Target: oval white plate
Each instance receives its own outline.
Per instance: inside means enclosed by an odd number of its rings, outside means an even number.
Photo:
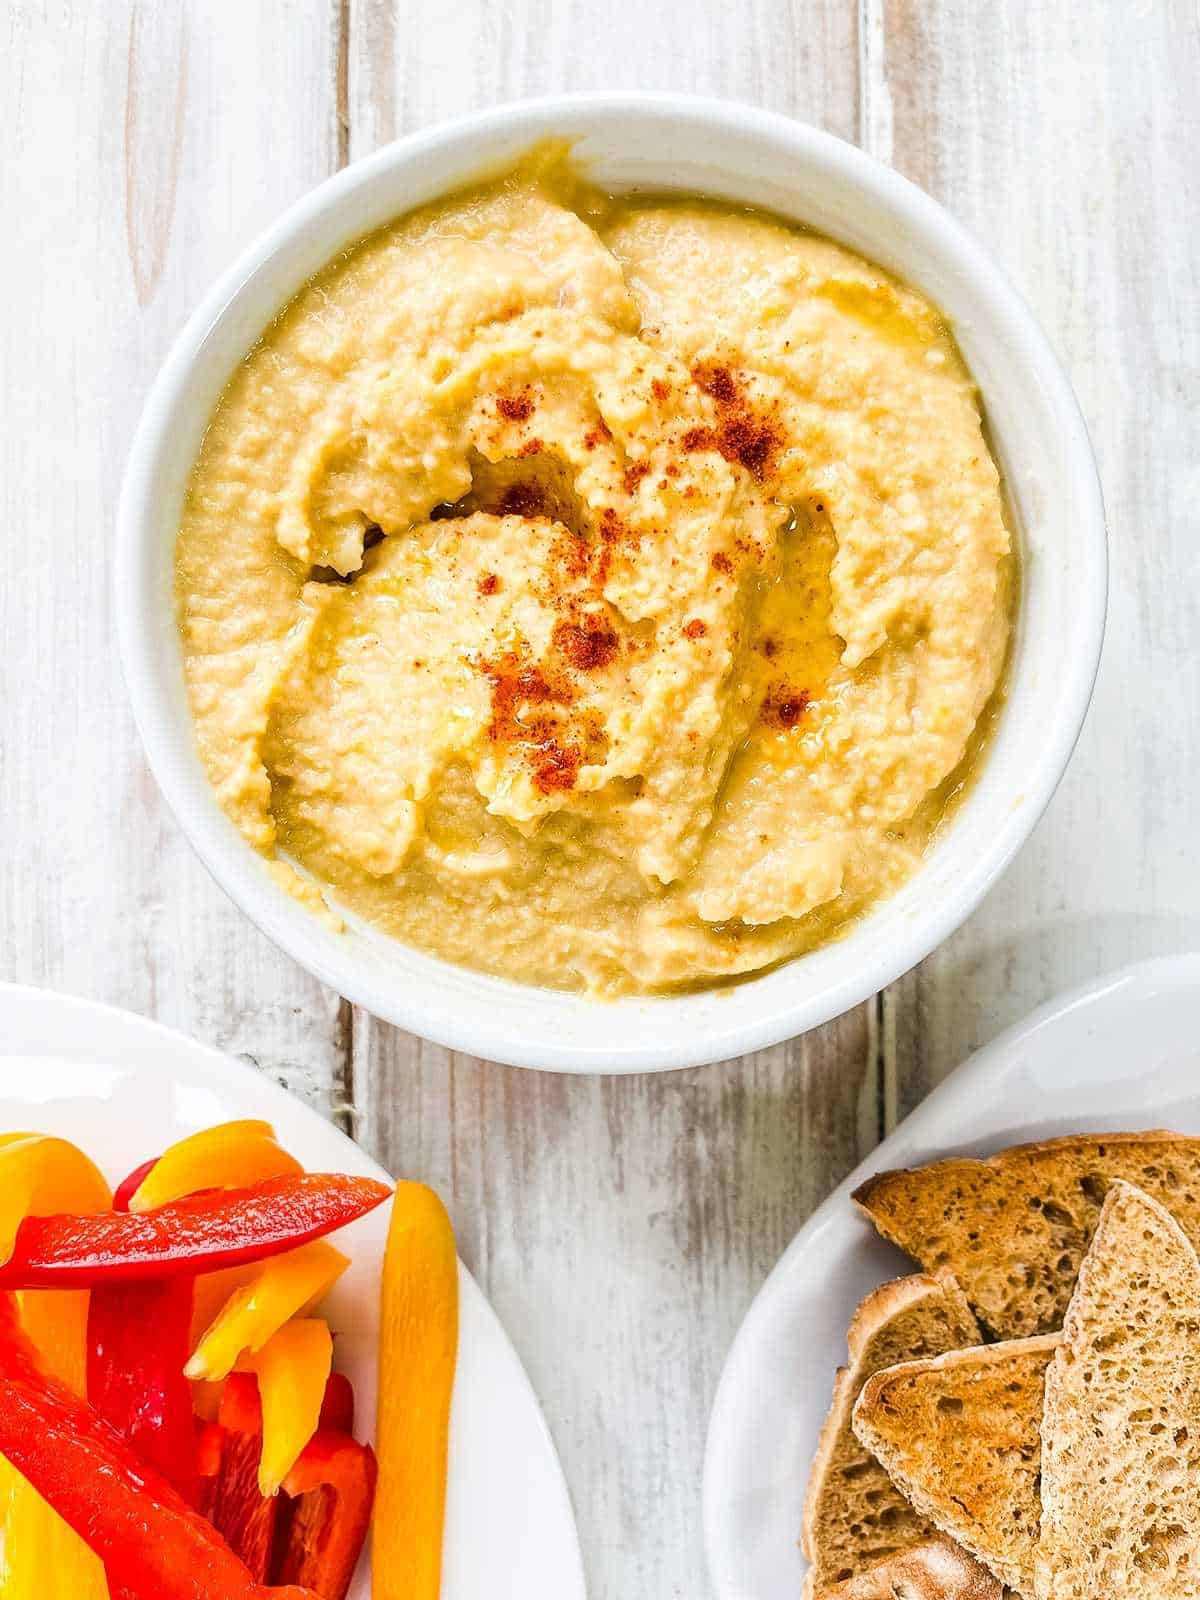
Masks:
[[[114,1181],[182,1136],[224,1119],[255,1117],[273,1122],[282,1143],[310,1169],[388,1177],[357,1146],[306,1106],[250,1068],[146,1019],[87,1001],[11,985],[0,985],[0,1128],[55,1132],[80,1144]],[[537,1400],[510,1341],[473,1278],[460,1265],[460,1354],[453,1405],[443,1600],[584,1600],[585,1587],[578,1539],[565,1481]],[[338,1236],[353,1263],[329,1299],[329,1317],[337,1339],[337,1362],[354,1383],[358,1405],[357,1434],[368,1438],[374,1413],[378,1288],[389,1209],[385,1205]],[[364,1559],[349,1600],[369,1600],[370,1584]]]
[[[870,1287],[913,1268],[899,1252],[880,1240],[850,1202],[849,1193],[873,1171],[920,1164],[949,1154],[987,1154],[1010,1144],[1083,1130],[1117,1130],[1162,1127],[1200,1134],[1200,1053],[1195,1034],[1200,1008],[1200,953],[1141,963],[1052,1002],[984,1048],[950,1076],[813,1214],[784,1254],[756,1298],[734,1341],[719,1384],[709,1428],[704,1476],[703,1513],[707,1557],[717,1600],[797,1600],[806,1565],[797,1545],[807,1473],[854,1307]]]

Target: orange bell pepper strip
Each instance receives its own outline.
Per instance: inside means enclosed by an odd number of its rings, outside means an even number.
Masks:
[[[90,1406],[58,1381],[38,1371],[34,1350],[20,1330],[13,1296],[0,1297],[0,1451],[104,1563],[113,1600],[289,1600],[312,1600],[311,1591],[294,1588],[272,1591],[263,1588],[205,1519],[192,1509]]]
[[[63,1139],[35,1133],[8,1136],[0,1146],[0,1265],[10,1260],[20,1226],[29,1216],[45,1217],[59,1212],[98,1213],[109,1211],[112,1193],[98,1169],[80,1149]]]
[[[193,1380],[215,1381],[231,1372],[244,1351],[257,1352],[292,1318],[322,1297],[350,1264],[347,1257],[321,1239],[263,1263],[248,1283],[235,1291],[199,1341],[184,1371]]]
[[[109,1600],[103,1564],[9,1462],[0,1457],[0,1591],[7,1600]],[[85,1154],[63,1140],[35,1134],[9,1134],[0,1139],[0,1232],[7,1255],[24,1215],[63,1207],[83,1211],[108,1207],[108,1188],[100,1174]],[[20,1325],[42,1367],[81,1396],[84,1391],[86,1366],[86,1331],[89,1297],[85,1290],[31,1291],[16,1296],[15,1305]]]
[[[128,1201],[128,1210],[137,1214],[208,1189],[243,1188],[266,1179],[295,1175],[303,1170],[301,1164],[279,1145],[269,1122],[245,1120],[215,1125],[175,1143],[150,1166]]]
[[[440,1589],[451,1403],[457,1356],[458,1322],[458,1267],[452,1225],[439,1197],[423,1185],[402,1181],[396,1188],[383,1267],[379,1356],[379,1393],[376,1438],[379,1471],[373,1557],[373,1600],[438,1600]]]
[[[387,1199],[388,1187],[365,1177],[310,1173],[267,1180],[242,1190],[206,1192],[141,1214],[61,1215],[27,1218],[20,1225],[11,1259],[0,1268],[0,1288],[90,1288],[99,1283],[153,1278],[188,1277],[277,1255],[346,1226]]]
[[[321,1319],[298,1319],[286,1323],[250,1360],[257,1377],[262,1414],[262,1451],[258,1474],[259,1492],[265,1497],[274,1496],[318,1427],[332,1365],[332,1338],[327,1324]]]
[[[347,1431],[323,1426],[308,1444],[282,1486],[291,1503],[284,1542],[272,1574],[276,1582],[299,1584],[314,1591],[323,1600],[343,1600],[349,1589],[370,1524],[378,1467],[372,1449],[355,1442]]]

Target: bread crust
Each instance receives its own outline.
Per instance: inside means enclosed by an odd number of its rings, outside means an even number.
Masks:
[[[980,1330],[957,1283],[948,1275],[915,1274],[883,1284],[868,1294],[856,1309],[847,1333],[848,1363],[837,1370],[830,1409],[826,1416],[810,1471],[802,1520],[801,1547],[810,1564],[803,1592],[805,1600],[836,1577],[836,1568],[857,1565],[852,1551],[826,1548],[830,1539],[822,1540],[822,1524],[837,1523],[840,1508],[851,1505],[855,1487],[835,1477],[836,1463],[869,1473],[872,1465],[852,1434],[851,1417],[855,1400],[875,1366],[865,1365],[873,1342],[891,1327],[902,1328],[904,1318],[927,1311],[931,1323],[940,1323],[941,1339],[931,1346],[938,1351],[981,1338]],[[911,1513],[897,1491],[891,1491],[895,1503],[890,1507],[880,1497],[877,1512],[904,1518],[895,1531],[898,1541],[914,1545],[931,1533],[928,1524]],[[885,1497],[891,1489],[882,1472],[874,1467],[874,1494]],[[928,1335],[922,1342],[930,1348]]]

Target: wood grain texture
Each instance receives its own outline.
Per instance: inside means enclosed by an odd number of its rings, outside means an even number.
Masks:
[[[1200,475],[1195,448],[1200,409],[1200,259],[1194,223],[1200,198],[1200,11],[1192,0],[1066,7],[1050,3],[971,7],[920,0],[886,0],[882,67],[893,110],[894,163],[936,195],[980,236],[1031,303],[1069,369],[1097,450],[1106,500],[1112,564],[1108,632],[1095,700],[1072,765],[1046,816],[1012,868],[968,924],[886,997],[890,1102],[902,1114],[970,1050],[1059,991],[1133,959],[1200,945],[1200,532]]]
[[[319,7],[253,6],[215,9],[205,4],[27,4],[17,0],[0,21],[0,92],[7,115],[0,206],[13,231],[1,270],[8,314],[0,322],[0,367],[5,379],[6,425],[0,437],[0,519],[5,531],[5,581],[0,590],[0,813],[6,821],[0,875],[7,941],[3,977],[75,991],[159,1018],[255,1062],[326,1110],[338,1098],[342,1061],[338,1001],[263,939],[210,881],[169,816],[143,761],[120,679],[108,599],[111,532],[124,456],[144,395],[172,337],[213,277],[283,206],[328,173],[336,158],[332,18]]]

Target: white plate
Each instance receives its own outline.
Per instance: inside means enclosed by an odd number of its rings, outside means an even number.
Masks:
[[[253,1070],[155,1023],[108,1007],[44,991],[0,984],[0,1129],[44,1130],[78,1142],[114,1180],[184,1135],[222,1120],[252,1117],[273,1122],[282,1143],[310,1169],[388,1177],[355,1144],[297,1100]],[[443,1600],[585,1600],[582,1561],[568,1492],[541,1410],[515,1351],[478,1286],[460,1265],[460,1355],[453,1403]],[[385,1205],[337,1236],[353,1263],[329,1299],[329,1317],[336,1336],[337,1364],[353,1381],[358,1402],[357,1433],[367,1437],[374,1412],[378,1285],[389,1210]],[[364,1560],[349,1600],[368,1600],[370,1584]]]
[[[797,1545],[807,1473],[854,1307],[871,1286],[913,1268],[899,1252],[881,1241],[849,1201],[850,1191],[874,1171],[923,1163],[950,1154],[988,1154],[1009,1144],[1083,1130],[1132,1130],[1164,1126],[1200,1134],[1200,953],[1137,964],[1047,1005],[981,1050],[947,1079],[808,1220],[768,1278],[739,1330],[722,1374],[710,1422],[704,1475],[703,1518],[710,1573],[718,1600],[796,1600],[806,1565]]]

